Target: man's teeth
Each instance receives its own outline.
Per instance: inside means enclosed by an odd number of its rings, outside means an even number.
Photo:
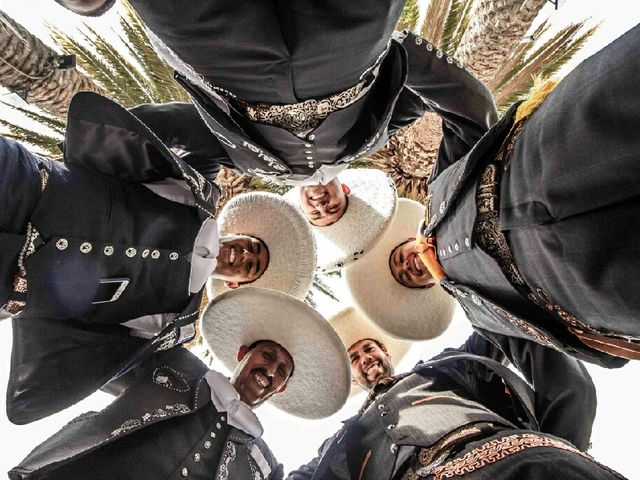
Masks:
[[[254,373],[254,378],[258,384],[259,385],[263,388],[264,388],[268,387],[269,383],[266,377],[258,373]]]
[[[422,265],[421,261],[418,256],[419,255],[415,255],[413,258],[414,268],[420,273],[422,273]]]
[[[322,199],[325,196],[324,191],[323,193],[309,197],[312,199],[310,200],[318,200]]]

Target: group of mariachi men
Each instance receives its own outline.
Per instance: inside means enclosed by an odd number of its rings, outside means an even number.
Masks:
[[[322,418],[337,411],[357,386],[369,392],[361,410],[320,447],[318,457],[290,473],[288,478],[623,478],[586,454],[595,411],[595,389],[582,360],[614,369],[640,357],[640,305],[634,284],[639,268],[640,243],[634,220],[640,206],[637,127],[640,123],[639,60],[640,28],[636,27],[584,62],[557,86],[549,81],[498,119],[490,92],[455,59],[412,32],[392,33],[404,2],[256,2],[184,4],[137,0],[130,2],[146,24],[155,48],[173,68],[193,103],[141,106],[129,111],[96,94],[79,93],[70,105],[62,164],[38,158],[13,141],[1,139],[0,304],[14,331],[7,409],[11,422],[28,423],[65,408],[101,388],[118,396],[103,412],[83,414],[35,449],[8,476],[15,478],[280,478],[285,473],[261,438],[263,428],[251,409],[268,400],[285,411],[304,418]],[[394,131],[430,111],[442,117],[443,138],[425,206],[400,199],[384,174],[345,171],[351,162],[378,149]],[[438,336],[450,323],[455,298],[475,330],[466,343],[396,375],[393,365],[407,348],[397,339],[422,340]],[[303,302],[317,265],[323,272],[341,268],[358,309],[349,309],[326,321]],[[212,180],[221,165],[296,187],[290,195],[252,194],[232,200],[214,221],[218,190]],[[234,372],[230,379],[208,368],[182,344],[193,340],[205,285],[210,301],[197,326],[214,354]],[[56,0],[79,14],[98,15],[114,5],[112,0]]]

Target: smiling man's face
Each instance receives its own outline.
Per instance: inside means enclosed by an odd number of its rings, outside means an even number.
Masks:
[[[363,339],[353,344],[348,350],[351,366],[353,382],[366,390],[371,389],[379,379],[393,375],[393,366],[388,353],[384,345],[371,339]]]
[[[228,288],[235,288],[244,283],[249,283],[258,279],[268,267],[269,259],[269,252],[267,246],[259,239],[250,236],[242,235],[235,235],[221,238],[216,268],[214,272],[215,277],[225,281]]]
[[[393,249],[389,258],[389,267],[394,278],[397,282],[406,287],[413,288],[429,288],[437,283],[423,263],[420,259],[416,250],[414,238],[410,238]]]
[[[318,227],[322,227],[330,225],[334,223],[340,219],[346,210],[348,202],[347,198],[349,189],[334,178],[334,179],[325,185],[321,184],[301,187],[299,200],[301,208],[311,224]]]
[[[253,347],[241,346],[238,355],[239,364],[234,373],[231,382],[239,393],[241,400],[251,407],[256,407],[275,394],[284,392],[288,381],[293,373],[294,365],[293,359],[286,349],[277,343],[269,340],[264,340],[256,343]]]

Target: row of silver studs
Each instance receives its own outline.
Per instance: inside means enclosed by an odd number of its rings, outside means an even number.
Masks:
[[[160,259],[160,251],[156,250],[144,249],[141,254],[142,258],[146,258],[150,255],[152,259]],[[62,238],[56,241],[56,248],[61,251],[68,249],[69,243],[67,239]],[[93,249],[93,245],[89,242],[83,242],[78,249],[84,254],[89,254]],[[105,256],[112,256],[115,252],[115,248],[111,245],[104,246],[103,252]],[[130,247],[125,250],[125,255],[130,258],[135,257],[138,252],[135,248]],[[179,258],[179,254],[176,252],[171,252],[169,255],[169,259],[174,261]]]
[[[436,57],[441,60],[445,55],[444,51],[436,48],[433,44],[426,42],[426,50],[430,52],[436,50]],[[447,55],[446,58],[447,63],[451,64],[455,63],[458,68],[463,68],[463,63],[455,59],[453,56]],[[415,40],[416,45],[420,45],[423,43],[424,39],[418,36]]]

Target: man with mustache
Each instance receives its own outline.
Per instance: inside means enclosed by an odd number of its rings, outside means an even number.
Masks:
[[[148,106],[149,116],[170,109],[195,117],[199,114],[212,132],[209,165],[201,165],[202,173],[214,171],[218,163],[230,164],[244,173],[294,185],[331,185],[331,181],[352,162],[377,151],[394,131],[415,121],[428,111],[438,112],[446,118],[444,146],[449,153],[459,157],[479,139],[494,118],[484,115],[491,102],[491,94],[452,57],[425,42],[419,50],[411,47],[417,37],[392,39],[392,34],[405,2],[400,0],[342,2],[318,2],[254,1],[247,3],[207,2],[185,8],[180,1],[132,0],[131,4],[147,26],[153,46],[163,59],[177,71],[176,79],[187,91],[196,105]],[[99,16],[114,4],[114,0],[55,0],[68,9],[83,15]],[[163,129],[156,129],[161,138],[177,136],[186,140],[196,135],[182,122],[165,122]],[[336,191],[341,210],[345,199]]]
[[[193,353],[179,347],[154,357],[134,371],[124,390],[113,403],[100,412],[82,415],[35,449],[8,476],[13,479],[153,479],[173,477],[191,479],[282,479],[282,468],[261,438],[263,431],[259,418],[251,411],[268,400],[288,413],[307,418],[322,418],[337,411],[346,399],[349,389],[349,365],[342,343],[323,317],[297,299],[279,292],[251,287],[222,294],[211,302],[203,314],[202,333],[213,352],[233,373],[229,379],[217,371],[209,370]],[[318,371],[317,365],[331,361],[332,370]]]
[[[595,388],[584,366],[578,361],[564,354],[528,341],[496,335],[484,338],[475,332],[461,348],[446,350],[429,361],[419,363],[409,372],[394,375],[393,362],[385,345],[385,336],[371,326],[364,316],[351,314],[350,318],[332,318],[330,322],[348,350],[354,382],[369,394],[357,415],[345,421],[343,428],[321,446],[318,457],[289,474],[289,480],[316,479],[378,479],[411,480],[420,478],[509,479],[567,478],[576,479],[614,479],[622,476],[599,464],[586,454],[596,407]],[[526,379],[527,383],[504,365],[510,361]]]
[[[275,194],[254,194],[234,201],[244,205],[244,228],[222,231],[220,237],[214,215],[218,189],[165,147],[134,115],[109,100],[94,94],[80,93],[73,100],[69,111],[63,163],[40,159],[15,142],[0,138],[0,202],[0,311],[13,319],[13,350],[7,400],[7,415],[13,423],[27,423],[68,407],[119,376],[151,353],[191,340],[195,334],[195,322],[206,281],[211,277],[232,289],[247,284],[278,289],[304,298],[312,280],[315,266],[315,247],[309,225],[299,211]]]

